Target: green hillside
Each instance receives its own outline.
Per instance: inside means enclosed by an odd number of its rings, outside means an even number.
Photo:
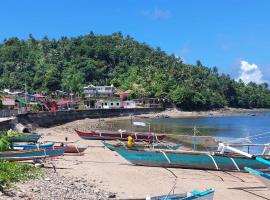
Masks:
[[[1,89],[7,88],[20,89],[24,89],[26,81],[29,91],[45,91],[49,93],[58,89],[79,94],[82,92],[82,87],[90,83],[96,85],[104,85],[113,84],[123,90],[131,89],[133,97],[155,97],[169,100],[182,109],[191,110],[201,110],[217,108],[227,106],[236,107],[253,108],[270,107],[270,94],[267,84],[256,85],[254,82],[246,85],[242,82],[236,82],[227,75],[219,74],[217,67],[211,68],[205,67],[199,62],[195,65],[184,64],[181,60],[173,55],[168,55],[159,48],[155,49],[144,43],[140,43],[128,36],[124,37],[121,33],[117,33],[110,35],[96,35],[90,32],[90,34],[73,38],[62,37],[59,41],[54,39],[50,40],[46,36],[41,40],[37,40],[30,35],[28,40],[20,40],[16,38],[5,39],[0,45],[0,85]]]

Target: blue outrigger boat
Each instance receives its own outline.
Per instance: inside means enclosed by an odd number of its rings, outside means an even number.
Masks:
[[[234,170],[241,171],[239,170],[244,170],[244,167],[248,167],[256,169],[265,169],[269,167],[266,163],[263,163],[257,160],[253,157],[249,158],[238,153],[231,152],[217,151],[213,152],[207,151],[179,150],[160,150],[150,149],[136,150],[121,148],[115,148],[115,151],[127,160],[133,164],[137,165],[152,166],[164,167],[183,168],[202,169],[213,170],[225,170],[229,171]]]
[[[54,144],[55,143],[50,142],[52,143],[46,143],[42,144],[36,143],[38,144],[27,144],[13,143],[12,146],[13,149],[22,150],[28,150],[43,149],[49,149],[53,148]]]
[[[169,195],[165,195],[153,197],[147,198],[150,200],[192,200],[196,199],[205,200],[212,200],[214,195],[214,190],[210,189],[209,189],[202,192],[195,190],[190,193],[179,194]]]
[[[59,156],[64,154],[64,148],[60,148],[62,149],[51,149],[45,150],[47,149],[33,150],[17,150],[0,152],[0,160],[17,161],[30,160],[43,159],[45,158]]]

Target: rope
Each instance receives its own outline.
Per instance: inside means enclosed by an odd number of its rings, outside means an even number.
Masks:
[[[256,139],[256,136],[258,138],[262,138],[257,136],[267,135],[270,134],[270,132],[265,132],[263,133],[262,133],[250,136],[239,138],[226,142],[228,143],[239,140],[240,139],[247,139],[245,140],[252,139]]]

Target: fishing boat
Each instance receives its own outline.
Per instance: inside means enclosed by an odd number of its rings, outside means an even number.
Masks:
[[[129,132],[105,131],[96,131],[84,132],[77,130],[75,130],[76,132],[81,138],[91,140],[127,140],[128,136],[130,136],[136,141],[145,141],[149,142],[154,141],[160,141],[164,139],[166,135],[162,134],[149,133],[135,132]]]
[[[26,134],[22,136],[19,136],[9,137],[9,141],[12,142],[36,142],[40,139],[41,135],[33,134]]]
[[[154,149],[165,149],[174,150],[178,149],[181,145],[169,145],[161,143],[155,143],[151,144],[147,143],[136,143],[131,147],[127,147],[127,144],[123,142],[115,144],[111,144],[106,142],[103,142],[104,146],[113,151],[115,151],[115,148],[126,148],[136,150],[151,148]]]
[[[265,169],[269,167],[267,164],[257,161],[254,157],[249,158],[236,152],[227,152],[224,148],[217,151],[205,151],[183,150],[163,150],[147,149],[137,150],[121,148],[115,148],[115,151],[127,160],[133,164],[137,165],[152,166],[164,167],[185,168],[199,169],[216,170],[229,170],[227,171],[235,170],[239,171],[244,169],[244,167],[248,167],[256,169]]]
[[[152,197],[147,197],[146,200],[191,200],[195,199],[212,200],[214,196],[214,191],[213,189],[209,189],[202,192],[198,191],[199,190],[194,190],[191,192],[186,193],[182,194],[165,195]]]
[[[13,142],[12,147],[13,149],[22,150],[27,150],[42,149],[49,149],[53,148],[54,144],[55,143],[51,142],[49,143],[40,144],[38,143],[34,144],[32,143],[28,144],[14,143]]]
[[[63,154],[64,152],[64,148],[60,148],[62,149],[48,149],[30,150],[17,150],[0,152],[0,160],[16,161],[31,160],[41,159],[46,158],[59,156]]]
[[[53,148],[55,149],[59,149],[64,148],[64,153],[80,153],[84,152],[87,148],[88,147],[82,147],[75,145],[65,144],[61,143],[58,145],[54,145]]]

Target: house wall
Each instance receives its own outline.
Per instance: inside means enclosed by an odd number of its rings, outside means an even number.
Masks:
[[[105,100],[101,100],[97,102],[96,103],[95,107],[98,108],[104,108],[108,109],[113,108],[121,108],[122,106],[120,101]]]
[[[84,88],[84,93],[86,97],[90,97],[107,96],[113,96],[114,94],[114,87],[110,86],[93,86],[95,87]]]

